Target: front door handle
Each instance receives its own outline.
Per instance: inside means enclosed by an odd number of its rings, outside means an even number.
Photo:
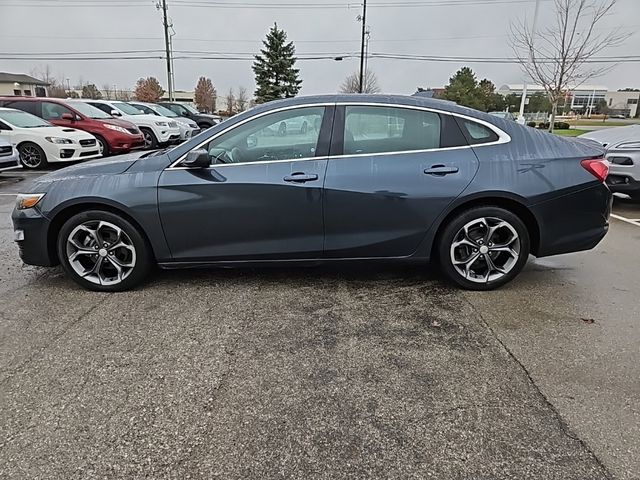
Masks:
[[[318,174],[306,174],[303,172],[296,172],[286,176],[282,179],[287,182],[300,183],[305,183],[305,182],[318,180]]]
[[[442,176],[450,174],[454,174],[459,172],[459,168],[457,167],[441,165],[433,165],[433,166],[424,170],[424,173],[427,174],[437,176]]]

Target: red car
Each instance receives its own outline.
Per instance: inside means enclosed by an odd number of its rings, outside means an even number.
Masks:
[[[125,153],[131,150],[144,147],[144,137],[138,128],[132,123],[112,117],[106,113],[84,102],[71,99],[64,100],[55,98],[33,97],[0,97],[0,106],[22,110],[35,115],[46,120],[54,125],[64,127],[71,127],[88,132],[95,136],[103,156],[119,153]]]

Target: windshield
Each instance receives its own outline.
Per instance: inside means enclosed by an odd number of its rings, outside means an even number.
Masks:
[[[124,102],[112,102],[112,105],[123,112],[128,115],[141,115],[145,113],[143,112],[137,108]]]
[[[174,112],[172,111],[167,108],[160,105],[154,105],[154,109],[159,115],[173,118],[179,116]]]
[[[182,106],[186,109],[192,113],[197,114],[201,113],[193,107],[187,104],[183,104]]]
[[[20,128],[32,128],[53,126],[51,124],[34,115],[26,112],[15,110],[0,110],[0,119],[5,121],[11,125]]]
[[[107,119],[111,118],[111,116],[99,109],[93,106],[83,102],[75,101],[67,101],[68,105],[72,107],[80,113],[85,116],[89,118],[96,119]]]

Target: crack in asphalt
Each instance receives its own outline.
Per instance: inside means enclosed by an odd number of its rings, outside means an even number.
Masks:
[[[100,306],[108,300],[109,296],[105,294],[105,297],[99,300],[92,306],[84,312],[80,314],[73,320],[69,322],[59,331],[52,336],[46,343],[41,346],[27,358],[18,365],[12,369],[8,367],[0,369],[0,374],[5,375],[5,377],[0,380],[0,384],[5,384],[16,375],[20,373],[34,360],[44,352],[73,327],[78,324]]]
[[[609,470],[602,461],[582,438],[573,432],[558,410],[540,388],[526,367],[499,336],[496,332],[486,320],[484,316],[474,304],[470,300],[464,293],[462,295],[463,299],[477,315],[493,337],[504,350],[516,363],[526,376],[529,382],[541,397],[546,405],[551,409],[558,423],[563,434],[567,437],[577,442],[592,456],[595,461],[602,469],[608,480],[614,480],[613,476]]]

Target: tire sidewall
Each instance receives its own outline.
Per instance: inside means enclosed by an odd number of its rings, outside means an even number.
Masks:
[[[481,206],[464,211],[453,218],[444,229],[438,240],[438,259],[443,272],[449,280],[468,290],[491,290],[499,287],[509,282],[518,275],[526,263],[530,252],[530,237],[526,226],[520,218],[510,211],[500,207],[492,206]],[[483,217],[492,217],[504,220],[512,225],[520,238],[520,255],[514,267],[505,275],[499,279],[486,283],[479,283],[468,280],[461,276],[452,264],[450,256],[450,248],[454,238],[461,228],[468,223]]]
[[[18,146],[18,150],[19,158],[20,163],[23,168],[31,170],[35,170],[44,168],[48,164],[45,152],[40,146],[35,143],[31,142],[24,142]],[[40,157],[40,163],[35,166],[31,166],[24,163],[22,159],[22,154],[20,150],[27,146],[32,146],[36,148],[39,153]]]
[[[154,133],[151,129],[147,128],[140,128],[141,132],[142,130],[143,136],[149,135],[151,140],[150,144],[145,146],[146,150],[151,150],[157,148],[158,144],[158,141]]]
[[[99,210],[92,210],[78,213],[65,222],[60,231],[56,243],[57,253],[61,264],[67,274],[71,279],[84,288],[95,291],[112,292],[122,291],[130,289],[141,283],[149,272],[153,263],[150,246],[138,229],[127,220],[113,213]],[[66,253],[66,246],[67,240],[72,231],[79,225],[86,221],[102,220],[112,223],[121,228],[130,238],[136,251],[136,264],[132,272],[121,283],[113,285],[99,285],[88,281],[78,275],[69,263]]]
[[[106,140],[102,137],[98,135],[94,135],[96,138],[97,142],[101,144],[103,148],[102,155],[102,157],[106,157],[110,155],[109,145]]]

